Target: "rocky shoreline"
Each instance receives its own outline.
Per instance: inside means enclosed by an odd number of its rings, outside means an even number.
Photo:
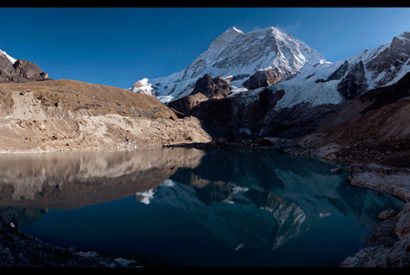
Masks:
[[[21,232],[12,222],[8,223],[0,216],[0,267],[5,268],[17,267],[21,268],[28,267],[42,267],[65,268],[135,268],[142,267],[141,263],[133,259],[118,258],[103,256],[93,251],[79,251],[72,248],[66,248],[55,246]]]
[[[376,226],[369,238],[366,247],[362,249],[353,256],[346,258],[341,265],[343,267],[410,267],[410,204],[408,201],[398,214],[393,213],[392,216],[385,219],[384,213],[390,212],[389,209],[380,213],[379,218],[384,220]]]

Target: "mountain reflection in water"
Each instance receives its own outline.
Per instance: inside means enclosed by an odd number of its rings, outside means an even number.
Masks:
[[[246,265],[243,259],[235,261],[234,256],[212,251],[223,245],[231,253],[251,247],[252,251],[276,250],[289,242],[289,247],[298,243],[307,242],[302,237],[315,228],[321,228],[321,221],[329,217],[342,217],[354,225],[366,228],[362,234],[368,233],[377,220],[378,213],[387,208],[398,208],[402,204],[392,197],[349,186],[346,181],[347,175],[328,173],[335,165],[312,159],[298,158],[269,150],[228,149],[203,151],[194,149],[175,148],[171,149],[157,149],[129,152],[59,153],[0,157],[0,208],[4,218],[20,226],[22,230],[61,244],[75,241],[79,232],[70,237],[49,229],[52,218],[60,224],[73,222],[70,211],[82,211],[86,225],[88,216],[101,217],[98,223],[109,224],[113,216],[96,214],[110,207],[118,220],[118,213],[124,213],[120,223],[128,223],[129,232],[119,231],[108,226],[98,228],[105,237],[85,244],[87,248],[131,256],[157,257],[161,261],[171,264],[166,259],[174,259],[174,264],[223,265]],[[196,251],[197,257],[186,252],[166,254],[167,240],[176,234],[173,230],[186,235],[187,241],[180,240],[179,250],[194,251],[199,242],[215,243],[214,247]],[[143,234],[145,239],[158,240],[154,249],[140,240],[133,242],[134,235]],[[269,255],[264,251],[264,265],[281,265],[274,259],[269,263]],[[139,201],[132,206],[141,212],[130,212],[129,196]],[[73,230],[90,232],[96,229],[89,225]],[[205,260],[204,255],[212,254],[219,255],[218,261],[210,258]],[[126,243],[117,235],[129,236]],[[150,219],[141,218],[151,212]],[[110,246],[102,245],[109,238]],[[161,232],[155,228],[168,228]],[[81,240],[75,243],[81,247]]]

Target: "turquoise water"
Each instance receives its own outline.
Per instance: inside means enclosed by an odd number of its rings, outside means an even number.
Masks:
[[[203,151],[194,149],[166,149],[129,152],[81,153],[66,153],[0,157],[0,185],[1,213],[7,219],[14,222],[23,231],[56,245],[71,246],[84,251],[91,250],[114,256],[138,258],[147,265],[165,266],[338,266],[347,257],[352,255],[364,246],[373,227],[378,222],[377,215],[386,208],[400,208],[401,202],[392,197],[348,185],[346,172],[332,175],[329,171],[336,165],[313,159],[292,157],[273,150],[243,150],[233,148],[227,149]]]

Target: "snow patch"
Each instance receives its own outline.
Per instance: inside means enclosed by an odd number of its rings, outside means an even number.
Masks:
[[[17,60],[9,55],[4,51],[0,50],[0,54],[6,56],[4,57],[8,58],[9,61],[14,64]]]
[[[144,78],[140,80],[136,82],[138,82],[140,86],[138,87],[133,87],[132,90],[134,92],[142,92],[148,95],[154,96],[155,94],[155,92],[153,88],[152,89],[152,85],[147,78]]]
[[[277,84],[269,86],[269,89],[276,91],[283,89],[285,92],[284,96],[278,101],[274,109],[276,111],[294,106],[298,104],[306,103],[310,103],[312,106],[316,106],[324,104],[338,104],[342,102],[343,98],[337,90],[338,81],[336,80],[326,82],[320,83],[311,83]]]

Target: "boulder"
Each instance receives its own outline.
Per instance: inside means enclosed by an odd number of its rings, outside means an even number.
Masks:
[[[20,77],[21,78],[26,79],[32,81],[40,81],[48,79],[48,74],[42,71],[37,65],[30,61],[17,60],[13,65],[15,69],[16,75]]]
[[[229,84],[229,82],[219,77],[212,78],[209,74],[205,74],[203,77],[198,79],[195,84],[193,91],[190,95],[193,95],[199,93],[203,94],[205,96],[210,99],[214,99],[223,98],[231,94],[231,90]]]
[[[407,202],[404,206],[401,212],[397,215],[396,220],[396,224],[394,230],[397,235],[401,238],[403,238],[410,233],[410,202]]]
[[[396,215],[396,212],[394,210],[390,209],[387,209],[383,211],[378,215],[379,220],[380,219],[381,220],[385,220]]]
[[[5,55],[0,54],[0,82],[5,83],[12,82],[16,82],[20,83],[23,82],[36,81],[40,81],[48,79],[48,74],[42,71],[37,65],[30,61],[18,60],[13,64]]]
[[[249,89],[254,89],[271,85],[277,83],[281,80],[284,75],[276,68],[269,68],[271,69],[258,71],[255,73],[247,80],[242,84],[245,87]]]
[[[364,65],[362,61],[361,61],[355,65],[339,83],[337,89],[343,96],[346,99],[351,100],[365,92],[366,92],[368,87],[367,82],[365,75],[365,69]]]
[[[177,111],[178,112],[182,113],[182,116],[188,116],[192,115],[192,111],[194,107],[198,105],[202,102],[208,100],[206,96],[201,93],[197,93],[195,94],[183,97],[177,100],[169,102],[167,106]]]

